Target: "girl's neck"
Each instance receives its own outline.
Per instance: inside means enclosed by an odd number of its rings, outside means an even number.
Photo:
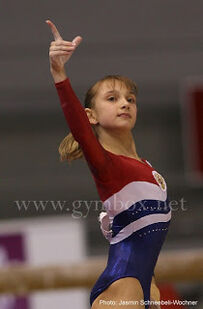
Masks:
[[[99,132],[99,141],[104,148],[108,151],[109,151],[118,155],[122,155],[132,157],[138,159],[140,159],[136,151],[136,148],[132,133],[131,131],[122,132],[120,131],[112,131],[110,132],[106,130],[102,130],[102,132]]]

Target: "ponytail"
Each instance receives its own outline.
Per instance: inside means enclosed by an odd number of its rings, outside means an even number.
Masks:
[[[83,158],[83,153],[81,148],[79,144],[74,138],[72,134],[73,133],[69,133],[62,141],[60,144],[59,148],[58,148],[60,156],[60,161],[63,161],[61,162],[68,160],[68,162],[72,162],[71,161],[76,159]]]

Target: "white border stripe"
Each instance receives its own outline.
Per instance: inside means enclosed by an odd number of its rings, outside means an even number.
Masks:
[[[166,214],[153,214],[145,216],[131,223],[122,229],[116,236],[111,239],[110,244],[114,244],[119,242],[126,238],[136,231],[137,231],[149,225],[160,222],[166,222],[170,220],[171,218],[171,211],[170,211]]]
[[[166,191],[164,191],[160,188],[158,184],[157,185],[155,184],[143,181],[134,181],[129,183],[125,186],[119,191],[114,194],[109,198],[105,200],[103,204],[109,216],[112,217],[127,209],[134,204],[140,201],[145,200],[153,200],[166,201],[167,195]]]

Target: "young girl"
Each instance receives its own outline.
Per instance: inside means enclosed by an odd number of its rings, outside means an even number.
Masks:
[[[81,105],[70,84],[65,72],[64,66],[82,40],[78,35],[72,42],[63,40],[54,24],[48,19],[47,23],[50,27],[54,37],[49,49],[50,68],[60,100],[63,111],[71,132],[62,142],[59,148],[61,159],[70,161],[81,157],[85,157],[95,182],[100,197],[106,210],[100,214],[100,221],[102,232],[110,243],[108,260],[106,268],[97,281],[91,292],[90,303],[93,309],[119,308],[123,305],[126,309],[131,308],[160,308],[156,306],[149,307],[151,300],[159,300],[159,291],[155,284],[153,274],[156,263],[167,232],[171,217],[171,213],[167,199],[166,184],[162,176],[156,172],[149,162],[138,156],[132,132],[137,116],[137,107],[136,103],[137,87],[135,83],[126,77],[115,75],[107,76],[99,81],[88,90],[85,100],[85,110]]]

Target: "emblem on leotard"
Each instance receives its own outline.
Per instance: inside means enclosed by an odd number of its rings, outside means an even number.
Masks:
[[[154,171],[152,171],[152,173],[156,181],[160,187],[163,191],[166,191],[166,183],[164,179],[158,172]]]

